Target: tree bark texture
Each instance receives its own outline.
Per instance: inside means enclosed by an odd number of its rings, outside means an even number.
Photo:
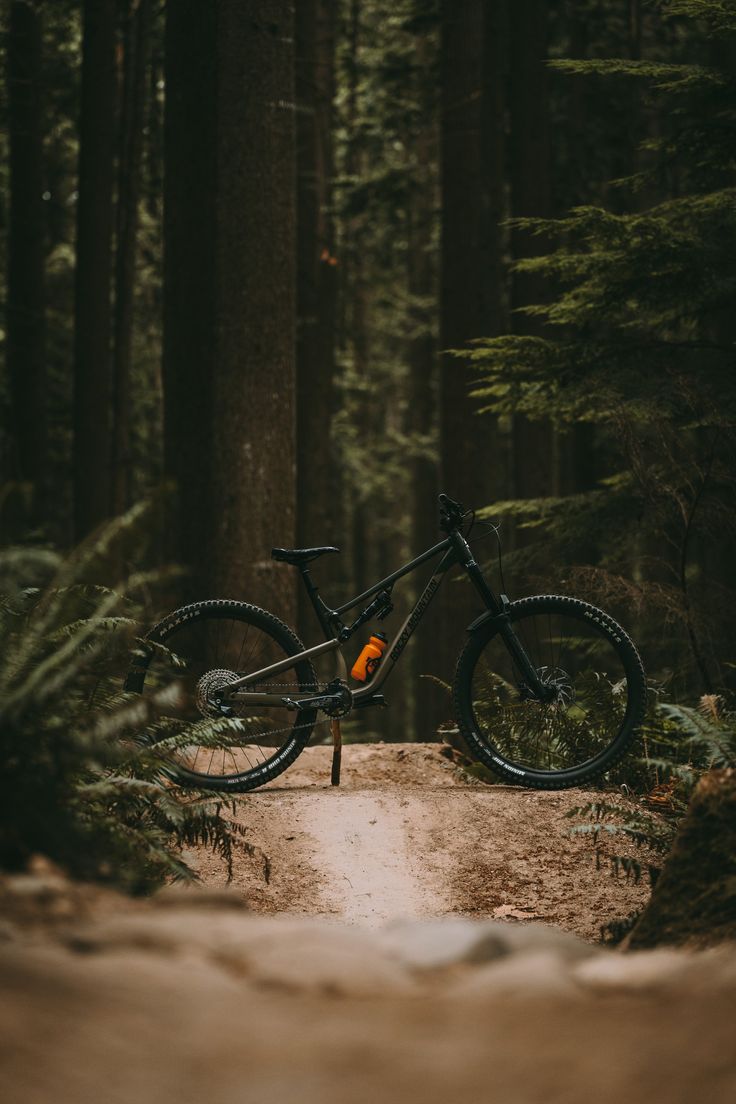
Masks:
[[[295,533],[295,178],[293,37],[294,5],[286,0],[253,0],[247,4],[229,0],[203,5],[192,1],[169,5],[167,34],[165,348],[167,470],[178,483],[175,537],[179,560],[192,569],[190,592],[203,596],[243,597],[294,621],[294,572],[270,559],[271,544],[291,544]]]
[[[441,324],[440,341],[442,350],[462,347],[471,339],[500,333],[503,320],[503,270],[499,224],[503,213],[502,165],[501,160],[502,120],[491,107],[496,98],[499,56],[494,23],[497,5],[483,0],[469,0],[461,5],[447,0],[442,5],[442,44],[441,48],[442,116],[441,168],[442,180]],[[490,503],[494,486],[493,423],[477,415],[478,403],[468,395],[473,377],[466,363],[443,352],[440,381],[441,482],[443,491],[475,508]]]
[[[440,286],[440,341],[441,355],[439,397],[440,455],[440,489],[471,508],[489,505],[498,491],[501,468],[494,421],[478,415],[478,403],[469,394],[474,376],[467,362],[449,355],[445,350],[461,348],[472,339],[502,333],[505,313],[504,270],[500,224],[504,214],[503,159],[504,135],[503,90],[506,29],[503,4],[486,0],[469,0],[461,4],[446,0],[441,5],[441,176],[442,200]],[[477,604],[466,588],[449,580],[441,597],[443,627],[438,636],[436,675],[450,679],[463,628]]]
[[[703,946],[736,938],[736,769],[710,771],[698,784],[651,898],[627,941],[627,949],[643,949],[665,944]]]
[[[84,34],[82,68],[78,205],[75,290],[74,455],[73,459],[75,531],[79,540],[111,513],[110,423],[111,391],[111,305],[113,202],[116,127],[116,73],[115,68],[116,0],[86,0],[84,7]]]
[[[8,121],[10,153],[10,200],[8,240],[6,361],[14,423],[13,454],[9,468],[13,478],[33,485],[35,494],[34,515],[38,517],[44,482],[48,477],[45,352],[45,313],[43,175],[43,159],[40,94],[42,43],[40,5],[32,0],[14,0],[11,4],[7,45]]]
[[[412,302],[412,335],[408,344],[409,382],[409,400],[407,406],[407,431],[413,441],[414,450],[411,466],[411,555],[417,555],[439,539],[437,508],[437,463],[431,452],[431,444],[437,424],[437,398],[438,370],[437,341],[430,316],[429,303],[433,301],[437,286],[436,257],[433,251],[433,222],[436,197],[431,186],[431,169],[437,146],[437,134],[429,126],[416,136],[414,147],[416,179],[409,211],[407,274],[408,289]],[[426,740],[431,738],[444,714],[446,704],[442,690],[423,676],[436,671],[436,646],[431,630],[417,633],[409,652],[412,681],[411,687],[414,704],[414,729],[417,739]],[[423,573],[416,576],[414,598],[420,597]]]
[[[547,104],[547,29],[548,5],[545,0],[515,0],[510,6],[510,159],[511,211],[514,218],[530,216],[546,217],[551,214],[550,152],[549,118]],[[531,421],[521,415],[514,417],[512,491],[516,498],[535,498],[554,493],[556,483],[553,434],[550,423],[543,421]],[[543,282],[535,275],[515,273],[512,283],[512,310],[545,300],[546,294]],[[546,242],[525,230],[515,229],[512,233],[512,250],[514,261],[546,252]],[[543,328],[538,320],[514,312],[512,319],[514,333],[539,336]],[[526,543],[526,535],[523,530],[516,533],[517,543]]]
[[[165,41],[164,218],[163,380],[164,386],[164,471],[175,485],[173,509],[168,528],[168,555],[190,571],[182,590],[185,598],[216,596],[202,589],[207,585],[208,550],[213,539],[209,507],[211,498],[212,381],[216,370],[215,329],[215,243],[214,234],[216,195],[216,48],[217,4],[200,5],[192,0],[167,6]]]
[[[131,445],[131,375],[138,211],[141,187],[144,117],[146,102],[146,82],[150,44],[152,0],[128,0],[124,47],[122,103],[119,144],[114,326],[112,429],[112,508],[114,514],[122,513],[130,503]]]
[[[335,254],[335,230],[332,212],[333,152],[333,103],[335,92],[335,43],[337,0],[305,0],[296,5],[297,193],[297,543],[305,546],[324,543],[340,543],[340,480],[330,435],[334,411],[335,337],[338,258]],[[299,588],[299,633],[314,636],[315,624],[314,614],[305,592]]]

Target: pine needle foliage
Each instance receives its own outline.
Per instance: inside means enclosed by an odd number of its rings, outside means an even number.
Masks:
[[[649,665],[660,680],[669,677],[677,697],[711,692],[733,680],[726,665],[736,594],[716,548],[733,549],[736,536],[736,334],[732,305],[736,297],[736,144],[736,83],[729,60],[736,19],[736,4],[695,0],[662,5],[663,18],[677,27],[694,18],[687,40],[696,44],[689,63],[641,60],[565,60],[553,63],[573,81],[634,80],[645,89],[656,126],[650,126],[634,172],[615,186],[630,197],[626,211],[579,205],[562,219],[518,219],[518,225],[556,245],[546,255],[518,261],[516,269],[543,277],[550,292],[547,301],[523,309],[543,324],[542,336],[508,335],[475,341],[470,353],[480,410],[502,416],[523,414],[532,419],[552,418],[562,436],[587,424],[595,427],[598,457],[605,469],[594,486],[566,496],[499,504],[493,512],[515,514],[518,523],[544,531],[536,550],[561,564],[560,581],[591,600],[611,599],[644,647]],[[638,608],[632,625],[630,597],[635,594]]]
[[[222,803],[191,791],[184,795],[172,787],[166,773],[165,753],[192,742],[184,723],[167,719],[178,693],[175,680],[149,699],[123,693],[121,686],[137,626],[135,597],[153,578],[145,573],[134,574],[110,588],[86,581],[103,565],[109,565],[119,544],[139,527],[146,508],[138,506],[108,525],[65,559],[49,549],[23,547],[0,549],[0,636],[4,658],[0,676],[0,868],[21,869],[34,853],[44,854],[81,879],[105,881],[135,893],[149,890],[167,880],[196,878],[182,854],[182,847],[202,845],[219,855],[230,872],[235,848],[244,845],[243,828],[227,817]],[[217,732],[200,732],[197,743],[217,742]]]

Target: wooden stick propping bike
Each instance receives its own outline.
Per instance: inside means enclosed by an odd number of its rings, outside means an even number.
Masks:
[[[340,720],[336,718],[331,721],[331,731],[333,739],[333,754],[331,776],[331,784],[334,786],[340,786],[341,756],[342,742]]]

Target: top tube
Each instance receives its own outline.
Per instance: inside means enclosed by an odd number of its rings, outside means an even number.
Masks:
[[[338,616],[352,609],[363,601],[388,585],[412,571],[439,553],[448,549],[452,543],[450,538],[448,537],[383,579],[361,594],[332,612]]]

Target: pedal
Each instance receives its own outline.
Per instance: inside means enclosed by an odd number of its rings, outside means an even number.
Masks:
[[[366,698],[359,698],[355,701],[354,708],[358,709],[374,705],[384,708],[388,707],[388,703],[383,694],[377,692],[376,694]]]

